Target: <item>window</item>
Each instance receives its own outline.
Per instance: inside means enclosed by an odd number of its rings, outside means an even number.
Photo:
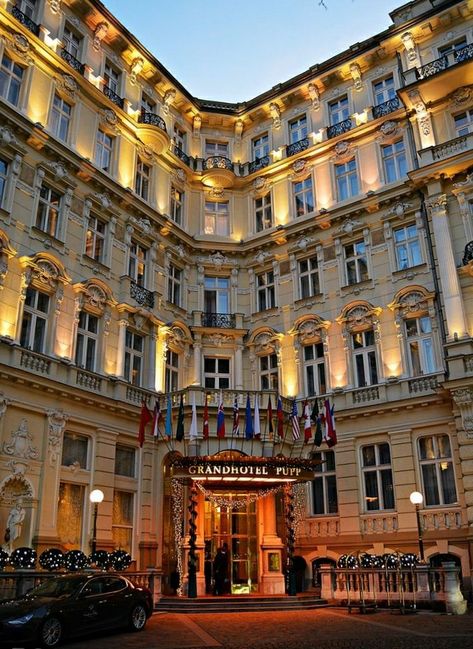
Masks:
[[[295,209],[296,217],[302,216],[314,212],[314,202],[312,182],[312,178],[310,176],[304,180],[293,183],[293,192],[295,203]]]
[[[266,133],[252,140],[252,160],[256,160],[264,157],[269,155],[269,137],[267,133]]]
[[[168,302],[175,304],[177,306],[181,306],[181,290],[182,274],[182,270],[177,267],[173,264],[169,264],[168,285]]]
[[[112,153],[113,145],[113,139],[111,136],[99,129],[97,135],[95,153],[95,160],[98,167],[103,170],[109,172],[111,168]]]
[[[104,80],[105,86],[118,96],[119,94],[120,74],[112,65],[109,61],[106,61],[104,73]]]
[[[84,486],[68,483],[61,482],[59,486],[59,491],[57,515],[57,530],[58,536],[61,540],[61,546],[66,550],[76,549],[82,546],[83,515],[85,502],[85,490]]]
[[[356,387],[364,387],[368,385],[374,385],[378,383],[378,375],[374,331],[372,329],[351,334],[353,354],[354,370]]]
[[[137,163],[135,179],[135,191],[144,201],[148,200],[149,192],[150,177],[151,173],[151,167],[138,158]]]
[[[213,313],[228,314],[230,310],[230,283],[228,278],[220,277],[204,277],[204,307],[205,313]]]
[[[145,113],[149,113],[154,114],[156,113],[156,102],[151,99],[147,94],[143,92],[142,94],[141,101],[141,111]]]
[[[316,256],[315,256],[299,261],[299,274],[300,296],[301,299],[313,296],[320,294],[320,287],[319,276],[318,261]]]
[[[133,478],[135,477],[136,466],[135,457],[135,448],[117,445],[115,457],[115,475],[123,476]]]
[[[20,338],[20,345],[25,348],[41,353],[45,352],[47,326],[49,313],[50,297],[34,288],[28,287],[26,292]]]
[[[102,263],[104,262],[105,252],[105,240],[107,225],[105,221],[94,215],[89,215],[88,224],[86,235],[86,243],[85,254],[96,261]]]
[[[223,389],[228,389],[230,386],[230,358],[222,358],[204,357],[204,384],[206,388]]]
[[[393,232],[396,258],[397,270],[404,270],[422,263],[422,259],[419,238],[416,225],[413,224],[397,228]]]
[[[349,97],[345,96],[337,100],[330,102],[328,106],[329,108],[329,113],[330,125],[334,125],[339,123],[345,120],[349,117],[349,107],[348,98]]]
[[[267,272],[257,275],[257,305],[258,311],[262,311],[276,307],[275,293],[274,274],[272,270]]]
[[[256,231],[259,232],[272,227],[272,212],[271,195],[269,192],[267,195],[257,198],[254,200],[255,207]]]
[[[344,246],[345,271],[347,284],[351,285],[365,281],[369,279],[368,272],[366,250],[365,242],[362,240]]]
[[[374,102],[376,106],[395,98],[396,94],[394,84],[394,79],[392,75],[380,80],[373,83]]]
[[[124,377],[126,381],[136,386],[141,386],[142,382],[143,363],[144,355],[144,337],[127,329],[125,340],[125,362]]]
[[[56,137],[64,142],[67,142],[72,111],[72,106],[62,99],[59,95],[54,95],[51,122],[51,128],[52,132]]]
[[[21,86],[23,78],[24,69],[5,54],[4,53],[0,70],[0,96],[13,105],[18,106],[19,102]]]
[[[229,215],[228,202],[205,202],[205,221],[204,228],[205,234],[211,234],[225,236],[229,236]]]
[[[30,19],[34,20],[36,11],[36,0],[17,0],[16,5],[21,12],[25,14]]]
[[[130,246],[128,275],[134,282],[140,286],[145,286],[145,275],[147,256],[148,250],[137,242],[132,240]]]
[[[278,367],[277,354],[273,353],[268,355],[259,357],[260,365],[261,390],[278,390]]]
[[[464,136],[473,133],[473,110],[467,110],[463,112],[454,116],[455,127],[457,136]]]
[[[405,333],[408,352],[409,369],[412,376],[417,376],[435,372],[436,367],[432,331],[431,317],[425,316],[414,318],[408,318],[404,320]]]
[[[381,147],[385,177],[387,183],[398,181],[407,175],[407,165],[405,149],[403,140],[400,140],[392,144]]]
[[[457,52],[465,47],[467,44],[466,36],[456,41],[448,44],[439,48],[438,49],[438,53],[439,57],[446,56],[453,52]]]
[[[307,120],[305,114],[296,119],[289,122],[289,134],[290,144],[297,142],[306,138],[308,131],[307,124]]]
[[[7,183],[8,175],[8,163],[4,159],[0,158],[0,209],[3,205]]]
[[[448,435],[434,435],[436,436],[421,437],[419,440],[419,450],[420,462],[425,501],[425,506],[447,505],[457,502],[457,498],[451,448]]]
[[[179,388],[179,356],[174,350],[168,349],[166,353],[165,380],[165,390],[167,393],[177,391]]]
[[[181,129],[176,123],[174,126],[174,133],[173,137],[174,143],[181,151],[185,151],[186,149],[186,132]]]
[[[323,343],[321,342],[303,346],[304,354],[305,386],[307,396],[313,396],[327,393],[325,362],[325,358],[324,354]]]
[[[362,467],[364,483],[365,509],[369,511],[377,510],[394,509],[395,505],[390,453],[390,448],[388,443],[381,443],[362,447]]]
[[[88,469],[88,438],[85,436],[66,432],[64,436],[62,454],[62,466],[77,466],[83,469]]]
[[[35,226],[39,229],[53,237],[57,238],[59,233],[59,218],[61,197],[60,194],[48,186],[43,184],[40,190],[40,192]]]
[[[178,225],[182,226],[183,214],[184,192],[174,186],[171,186],[171,206],[170,204],[171,212],[170,216],[172,220],[176,222]]]
[[[208,157],[217,156],[221,156],[228,157],[229,153],[229,147],[228,143],[222,142],[213,141],[205,140],[205,156]]]
[[[81,48],[82,38],[73,31],[70,26],[66,23],[63,34],[62,40],[64,49],[73,57],[78,60],[80,59],[80,52]]]
[[[312,483],[312,500],[313,506],[312,511],[313,515],[321,515],[336,514],[338,511],[338,504],[335,467],[335,455],[334,451],[315,452],[312,456],[314,460],[318,460],[320,463],[316,465],[315,470],[316,475]]]
[[[133,523],[133,514],[134,494],[122,491],[114,490],[113,501],[112,526],[112,534],[114,547],[132,553]]]
[[[358,180],[357,167],[355,159],[353,159],[343,164],[335,165],[335,171],[338,200],[342,201],[354,196],[358,195],[359,191]]]
[[[97,317],[85,311],[81,311],[79,315],[75,361],[76,365],[89,371],[95,372],[96,367],[96,359],[98,343],[98,337],[99,321]]]

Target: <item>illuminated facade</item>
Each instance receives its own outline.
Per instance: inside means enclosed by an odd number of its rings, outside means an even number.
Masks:
[[[98,546],[128,548],[139,566],[163,568],[165,590],[173,572],[169,464],[170,445],[147,434],[142,450],[137,438],[141,402],[171,392],[176,415],[182,393],[185,406],[185,442],[172,442],[176,451],[190,449],[191,400],[197,404],[199,437],[194,453],[212,454],[229,448],[257,456],[275,453],[265,417],[269,394],[275,410],[277,393],[302,401],[328,396],[335,405],[338,445],[333,449],[295,443],[293,455],[305,457],[315,451],[323,464],[308,487],[295,550],[307,563],[306,579],[312,579],[311,567],[359,549],[379,553],[417,548],[416,515],[408,496],[416,489],[425,496],[421,512],[427,560],[437,561],[451,554],[460,565],[466,589],[471,575],[473,508],[473,242],[473,146],[473,7],[470,0],[416,0],[392,12],[390,28],[244,104],[197,100],[96,0],[0,0],[0,373],[0,528],[19,499],[26,513],[16,545],[89,549],[91,520],[88,492],[97,486],[106,493],[98,515]],[[199,493],[197,546],[245,539],[255,561],[248,569],[257,591],[271,593],[283,590],[277,496],[251,501],[235,525],[241,532],[224,531],[223,513],[203,491]],[[262,435],[250,448],[230,439],[232,406],[238,398],[243,436],[246,393],[259,401]],[[216,439],[216,415],[221,390],[226,410],[226,440]],[[210,441],[202,442],[202,416],[206,393],[209,401]],[[233,553],[232,562],[246,561],[249,549]],[[199,562],[199,589],[203,589],[204,561]],[[231,482],[226,498],[236,498]]]

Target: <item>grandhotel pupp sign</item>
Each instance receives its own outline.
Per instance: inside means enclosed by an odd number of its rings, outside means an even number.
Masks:
[[[226,461],[205,457],[184,457],[176,459],[173,463],[173,477],[189,478],[195,480],[211,481],[224,480],[228,482],[233,480],[238,482],[247,481],[276,482],[293,481],[305,481],[313,479],[316,463],[310,460],[285,458],[243,458],[238,461]]]

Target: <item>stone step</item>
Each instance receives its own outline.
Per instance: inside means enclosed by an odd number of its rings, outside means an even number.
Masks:
[[[328,605],[326,601],[317,597],[309,596],[297,596],[293,597],[285,596],[263,597],[233,596],[231,597],[205,597],[193,599],[189,598],[165,597],[155,604],[155,610],[160,612],[185,613],[223,613],[253,611],[306,610],[324,607]]]

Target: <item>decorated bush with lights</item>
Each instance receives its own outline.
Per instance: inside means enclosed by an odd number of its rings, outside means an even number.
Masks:
[[[25,547],[20,547],[13,551],[10,557],[10,563],[14,568],[23,569],[30,569],[35,567],[37,555],[36,551],[34,549]]]
[[[384,565],[385,568],[391,570],[396,569],[399,567],[400,563],[400,559],[399,555],[395,554],[390,554],[388,553],[383,555]]]
[[[414,554],[410,553],[406,553],[400,557],[400,564],[401,568],[406,569],[411,569],[415,568],[418,562],[418,557]]]
[[[373,560],[374,556],[367,553],[365,553],[360,555],[359,559],[360,567],[363,568],[371,568],[373,565]]]
[[[64,565],[67,570],[73,572],[83,570],[88,564],[88,560],[86,555],[82,551],[78,550],[72,550],[67,552],[64,558]]]
[[[112,561],[111,556],[107,551],[103,550],[97,550],[90,554],[88,560],[90,565],[94,565],[102,570],[106,570],[110,566]]]
[[[357,557],[354,555],[351,554],[347,555],[341,555],[337,563],[338,568],[351,569],[355,569],[359,567],[359,563]]]
[[[39,558],[39,563],[42,568],[46,570],[51,571],[58,570],[62,568],[64,564],[64,555],[62,551],[56,548],[46,549],[48,550],[43,551]]]
[[[119,571],[124,570],[129,567],[132,561],[130,554],[123,550],[116,550],[110,554],[111,565],[113,569]]]
[[[9,557],[8,553],[4,550],[0,548],[0,570],[3,570],[8,563],[9,561]]]

